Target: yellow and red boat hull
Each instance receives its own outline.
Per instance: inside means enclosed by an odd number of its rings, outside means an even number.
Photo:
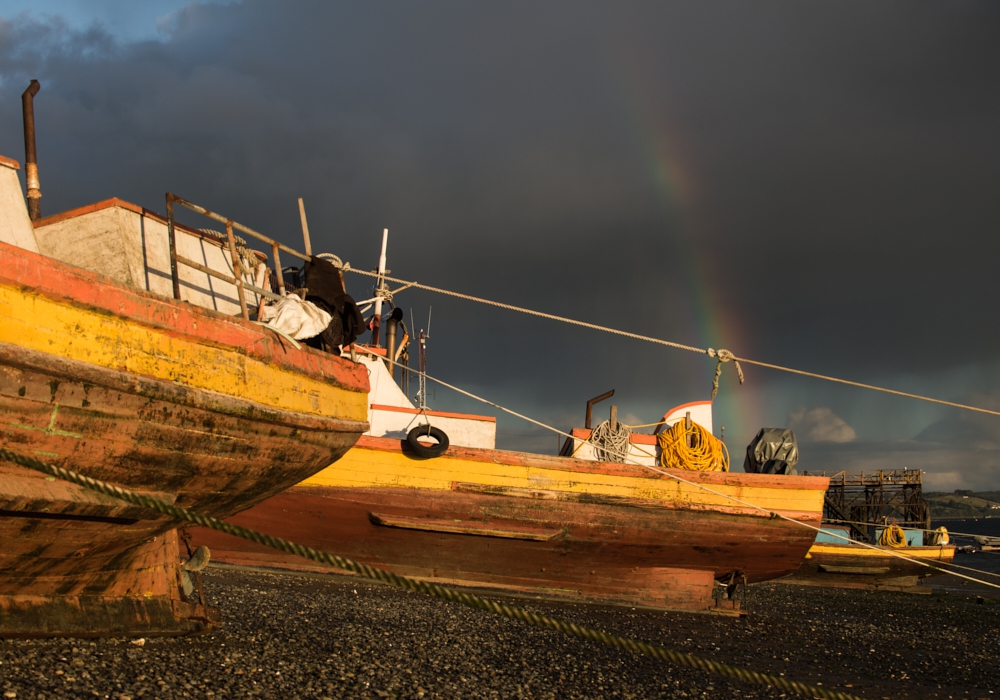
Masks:
[[[764,581],[796,571],[812,542],[814,531],[771,515],[775,513],[819,526],[827,478],[668,470],[665,477],[642,467],[496,450],[453,447],[439,458],[419,459],[399,440],[364,436],[341,460],[296,486],[228,520],[408,576],[461,585],[682,610],[717,609],[712,595],[715,581]],[[305,569],[321,567],[229,536],[197,529],[194,541],[211,545],[217,561],[243,565]]]
[[[929,587],[915,588],[921,579],[939,573],[939,569],[946,569],[953,560],[956,549],[954,545],[927,546],[912,546],[897,548],[882,547],[870,548],[856,544],[823,542],[813,544],[798,572],[782,581],[791,584],[870,589],[902,590],[913,592],[932,593]]]
[[[258,325],[117,284],[103,277],[0,243],[0,442],[4,448],[221,518],[261,502],[338,460],[367,428],[367,373],[354,363],[308,350],[295,350]],[[172,521],[6,462],[0,465],[0,636],[23,635],[173,634],[204,629],[215,623],[202,601],[190,601],[180,590],[177,543]]]

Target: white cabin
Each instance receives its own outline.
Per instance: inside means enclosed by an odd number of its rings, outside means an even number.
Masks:
[[[173,297],[167,218],[117,197],[37,220],[33,226],[39,252],[62,262],[100,273],[120,282],[169,297]],[[229,315],[239,315],[241,310],[235,285],[180,263],[178,270],[181,300]],[[233,275],[232,260],[226,243],[198,230],[175,223],[175,234],[178,254],[229,276]],[[247,305],[256,305],[260,302],[252,292],[246,291]],[[250,273],[244,273],[244,280],[254,282]],[[266,262],[266,257],[258,253],[258,262]]]
[[[404,440],[413,427],[427,423],[446,432],[451,446],[496,449],[496,417],[490,416],[445,412],[426,409],[422,411],[413,404],[392,378],[383,359],[361,355],[358,360],[368,368],[370,385],[368,419],[371,427],[366,435]],[[369,353],[384,354],[385,350],[381,348],[368,348]]]
[[[33,252],[39,252],[28,210],[17,172],[21,165],[15,160],[0,156],[0,241]]]

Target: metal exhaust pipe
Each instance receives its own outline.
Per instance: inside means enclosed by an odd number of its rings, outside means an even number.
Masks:
[[[41,196],[36,153],[35,129],[33,107],[33,98],[41,88],[38,81],[33,79],[28,87],[22,95],[22,102],[26,159],[25,157],[27,198],[29,217],[33,222],[41,218],[40,200]]]

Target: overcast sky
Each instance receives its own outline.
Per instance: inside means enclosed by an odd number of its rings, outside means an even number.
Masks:
[[[382,228],[389,227],[389,265],[393,275],[700,347],[725,347],[738,355],[995,409],[1000,408],[1000,331],[994,321],[1000,218],[1000,6],[990,2],[668,3],[503,2],[215,3],[8,0],[0,11],[0,154],[24,160],[19,96],[33,77],[43,84],[35,101],[44,214],[115,196],[160,211],[169,190],[294,244],[300,242],[296,198],[305,197],[315,248],[336,253],[360,268],[375,266]],[[428,372],[564,429],[581,424],[585,400],[612,387],[622,416],[652,423],[673,405],[708,398],[715,364],[709,358],[408,290],[396,300],[422,320],[434,305]],[[739,464],[746,444],[763,425],[795,428],[805,470],[922,467],[933,489],[1000,487],[1000,419],[744,366],[744,387],[726,366],[715,419]],[[554,452],[557,439],[513,419],[500,419],[500,446]],[[432,408],[489,412],[438,388]],[[371,283],[353,276],[350,291],[366,297]]]

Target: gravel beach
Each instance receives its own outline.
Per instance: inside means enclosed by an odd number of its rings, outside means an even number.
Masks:
[[[0,684],[3,698],[218,698],[241,697],[282,698],[779,698],[783,692],[719,677],[603,647],[415,594],[347,577],[302,576],[211,568],[203,576],[208,599],[221,608],[226,625],[213,635],[175,639],[37,640],[0,640]],[[947,591],[925,596],[767,584],[748,589],[749,616],[741,619],[509,598],[503,600],[537,612],[728,663],[873,698],[1000,698],[997,639],[1000,628],[1000,600],[950,579]]]

